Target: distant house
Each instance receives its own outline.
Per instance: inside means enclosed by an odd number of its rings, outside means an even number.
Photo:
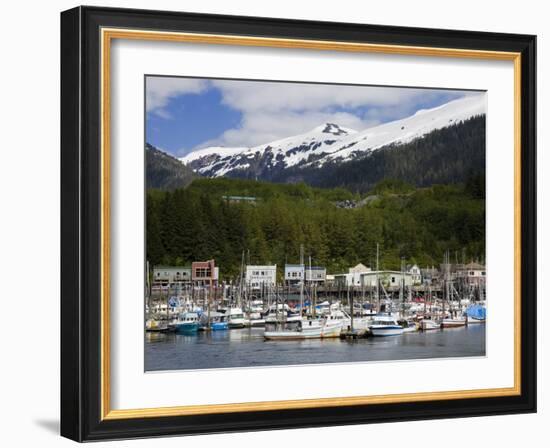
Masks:
[[[273,287],[276,283],[276,279],[277,265],[246,265],[246,283],[251,289],[256,290],[262,289],[262,287]]]
[[[209,260],[207,261],[197,261],[192,263],[192,281],[200,285],[204,285],[212,283],[217,284],[219,277],[219,268],[215,266],[215,260]]]
[[[361,286],[361,275],[367,273],[372,272],[370,268],[360,263],[353,267],[348,269],[348,273],[336,274],[334,276],[334,284],[340,286]]]
[[[254,204],[258,201],[256,197],[246,196],[221,196],[223,197],[221,198],[230,203],[247,203]]]
[[[411,265],[407,266],[407,271],[410,275],[411,273],[412,284],[416,286],[417,285],[421,285],[422,283],[422,275],[421,270],[418,265],[414,264],[415,265]]]
[[[187,283],[191,282],[191,267],[173,266],[155,266],[153,269],[153,275],[152,282],[153,286],[168,286]]]

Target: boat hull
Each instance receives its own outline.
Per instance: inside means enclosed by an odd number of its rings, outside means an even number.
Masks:
[[[268,340],[295,340],[314,339],[337,338],[340,336],[342,329],[342,323],[340,322],[328,325],[320,325],[315,322],[308,323],[304,323],[302,329],[277,331],[264,331],[264,338]]]
[[[177,333],[184,333],[186,334],[198,332],[199,328],[199,323],[197,322],[193,322],[195,323],[190,323],[176,324],[175,327]]]
[[[477,319],[470,317],[468,317],[468,325],[473,324],[485,324],[486,320],[484,319]]]
[[[228,330],[228,326],[227,322],[215,322],[210,325],[210,329],[213,331],[219,331]]]
[[[444,319],[441,323],[441,327],[444,328],[453,328],[462,327],[466,325],[466,320],[445,319]]]
[[[370,330],[372,335],[376,337],[397,336],[403,334],[404,330],[402,326],[396,325],[397,326],[390,325],[392,326],[385,325],[387,326],[371,326]]]
[[[440,325],[435,322],[431,321],[423,321],[421,325],[422,332],[423,331],[429,331],[438,330],[442,327]]]

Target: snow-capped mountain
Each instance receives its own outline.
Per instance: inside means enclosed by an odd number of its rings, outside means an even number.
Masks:
[[[455,100],[435,108],[417,111],[413,116],[376,126],[359,132],[333,123],[325,123],[304,134],[290,137],[250,148],[246,147],[233,148],[211,147],[195,151],[180,159],[185,164],[202,175],[210,177],[248,175],[245,177],[272,178],[273,174],[291,168],[295,171],[301,167],[308,168],[320,167],[329,162],[333,163],[346,162],[358,157],[362,157],[376,150],[392,145],[406,144],[435,130],[451,126],[474,116],[485,114],[486,102],[484,95],[474,95]]]

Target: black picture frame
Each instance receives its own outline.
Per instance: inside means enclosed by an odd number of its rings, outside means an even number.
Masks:
[[[61,435],[79,441],[307,427],[536,412],[536,76],[536,36],[526,35],[293,20],[92,7],[78,7],[61,13],[61,375]],[[511,52],[521,53],[521,270],[521,394],[514,396],[326,407],[315,408],[102,420],[101,403],[101,203],[100,100],[101,96],[100,29],[104,27],[326,41],[353,42]]]

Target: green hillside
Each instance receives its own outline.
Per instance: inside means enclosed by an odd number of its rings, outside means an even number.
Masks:
[[[314,264],[326,266],[329,273],[342,272],[359,262],[370,264],[374,262],[377,242],[381,249],[381,268],[399,269],[401,257],[424,266],[441,263],[444,251],[464,251],[468,258],[483,257],[485,252],[485,219],[484,178],[472,175],[465,184],[444,185],[416,188],[401,181],[385,180],[361,195],[342,188],[316,188],[301,184],[280,184],[238,179],[195,179],[187,188],[170,191],[152,190],[147,191],[147,258],[153,264],[186,264],[194,260],[215,259],[223,279],[235,278],[238,274],[243,250],[250,253],[250,262],[254,264],[275,264],[296,263],[299,258],[300,244],[304,245],[306,257],[311,256]]]

